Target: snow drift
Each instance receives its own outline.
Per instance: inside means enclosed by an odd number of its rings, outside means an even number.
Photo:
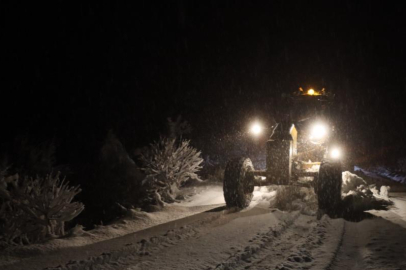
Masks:
[[[389,200],[388,193],[390,189],[390,186],[384,186],[384,185],[380,187],[380,192],[375,185],[370,185],[368,186],[366,181],[362,178],[355,174],[354,174],[347,171],[342,173],[342,193],[344,197],[353,194],[362,193],[366,196],[373,196],[377,198]]]
[[[377,189],[375,185],[368,186],[366,181],[362,178],[347,171],[342,173],[342,212],[341,216],[346,218],[355,219],[360,217],[362,212],[370,210],[387,210],[389,206],[393,204],[389,199],[388,194],[389,186],[381,186],[380,193]]]
[[[349,171],[346,171],[342,173],[342,193],[346,194],[351,191],[355,191],[357,188],[358,187],[362,185],[367,185],[367,183],[364,179],[360,177],[355,174],[350,173]]]

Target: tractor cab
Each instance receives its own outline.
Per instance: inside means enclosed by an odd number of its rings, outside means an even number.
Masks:
[[[329,150],[333,151],[330,146],[330,142],[334,136],[335,128],[330,116],[331,112],[330,107],[333,101],[334,96],[326,92],[324,88],[319,91],[312,89],[305,91],[300,87],[299,90],[286,98],[285,105],[288,112],[283,119],[279,119],[272,135],[267,142],[267,170],[270,178],[280,184],[288,184],[304,177],[317,177],[316,171],[322,160],[326,158]],[[338,150],[333,150],[336,155]]]

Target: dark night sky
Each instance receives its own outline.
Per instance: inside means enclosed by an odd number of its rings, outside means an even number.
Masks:
[[[405,149],[405,100],[403,96],[406,89],[405,34],[404,8],[394,2],[375,4],[371,1],[324,1],[320,3],[303,1],[177,1],[116,1],[112,3],[97,0],[93,4],[62,1],[2,4],[2,55],[3,77],[1,90],[2,146],[5,150],[17,136],[25,136],[37,141],[55,138],[60,142],[60,152],[71,152],[65,158],[68,163],[81,151],[101,139],[112,128],[130,148],[145,145],[159,136],[167,117],[180,114],[192,124],[196,141],[210,141],[243,128],[249,117],[271,115],[282,92],[289,93],[301,86],[325,87],[338,95],[337,101],[346,132],[354,145],[362,141],[368,146],[373,146],[377,153],[383,149]]]

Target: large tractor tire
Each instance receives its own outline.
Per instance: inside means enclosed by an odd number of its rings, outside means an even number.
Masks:
[[[239,158],[229,161],[227,164],[224,175],[223,190],[226,203],[227,207],[233,207],[244,208],[248,207],[251,201],[253,196],[254,184],[253,185],[254,176],[249,173],[254,170],[253,164],[249,158]]]
[[[315,189],[318,199],[319,211],[323,212],[327,214],[331,217],[336,217],[340,213],[341,205],[341,194],[342,176],[341,163],[336,161],[330,161],[326,160],[321,163],[319,171],[319,175],[316,183],[317,187]]]

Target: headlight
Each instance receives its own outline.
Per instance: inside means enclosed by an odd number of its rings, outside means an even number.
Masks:
[[[330,152],[330,157],[333,159],[340,159],[342,157],[342,153],[340,148],[334,147],[336,148],[332,148]]]
[[[312,128],[310,134],[310,139],[313,140],[320,140],[325,138],[328,132],[328,129],[326,125],[322,124],[315,124]]]
[[[250,129],[250,133],[254,135],[255,136],[256,136],[260,135],[263,131],[263,127],[259,122],[255,122],[251,125]]]

